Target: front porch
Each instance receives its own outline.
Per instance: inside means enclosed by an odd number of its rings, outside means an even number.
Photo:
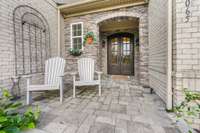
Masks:
[[[169,118],[165,110],[165,105],[162,101],[158,96],[154,94],[150,94],[147,90],[140,86],[137,82],[129,81],[103,81],[102,97],[98,97],[98,93],[97,89],[91,88],[85,88],[77,89],[77,98],[75,99],[72,98],[72,88],[64,89],[69,91],[65,91],[64,100],[63,104],[60,104],[59,99],[56,95],[58,93],[43,93],[45,95],[34,98],[34,102],[33,105],[37,105],[41,106],[42,113],[41,118],[38,129],[33,130],[29,132],[36,133],[134,133],[179,133],[179,131],[174,124]]]
[[[174,120],[170,119],[171,115],[178,115],[176,109],[185,98],[185,88],[194,95],[192,92],[199,92],[200,80],[200,24],[199,26],[200,17],[199,12],[200,0],[193,0],[190,5],[190,0],[179,1],[167,0],[53,0],[19,0],[1,0],[0,5],[0,58],[0,88],[6,88],[7,94],[11,101],[20,100],[25,103],[25,93],[27,93],[27,100],[31,91],[45,91],[43,92],[33,92],[33,104],[30,106],[23,105],[17,113],[13,112],[17,116],[15,132],[23,127],[38,128],[27,132],[36,133],[180,133],[179,129],[184,133],[188,131],[187,126],[178,129]],[[85,87],[77,88],[77,98],[72,98],[72,82],[75,78],[69,73],[78,71],[78,65],[77,61],[83,58],[90,58],[94,60],[94,71],[102,71],[102,76],[98,83],[102,83],[102,97],[97,96],[101,89],[94,87]],[[30,121],[21,126],[18,118],[24,108],[31,107],[39,105],[42,113],[38,125]],[[59,69],[54,65],[50,65],[57,69],[46,72],[45,62],[50,59],[56,57],[61,57],[65,65],[65,69]],[[191,127],[199,131],[200,127],[199,110],[197,110],[197,116],[188,119],[191,121]],[[5,129],[13,128],[13,121],[9,120],[11,124],[7,124],[7,120],[0,118],[0,133]],[[93,33],[93,37],[91,43],[86,43],[88,33]],[[71,49],[78,50],[80,54],[71,54]],[[185,107],[187,114],[191,114],[191,107]],[[56,84],[46,79],[54,77]],[[62,74],[55,75],[59,70],[63,70]],[[4,113],[7,118],[7,109],[2,109]],[[200,102],[198,95],[194,102]],[[56,91],[53,89],[60,89],[60,94]],[[169,111],[174,111],[174,113],[167,113],[166,109]],[[0,92],[0,98],[3,97],[2,93],[4,90]],[[67,1],[67,3],[61,3],[57,1]],[[156,93],[150,94],[151,89]],[[1,122],[6,122],[5,127]],[[98,79],[95,75],[92,79]],[[77,80],[82,79],[78,75]],[[30,85],[34,85],[30,91]],[[9,91],[13,97],[9,97]],[[62,96],[64,88],[64,99]],[[30,81],[25,78],[32,78]],[[50,64],[59,64],[54,62]],[[58,77],[60,81],[58,86]],[[186,128],[185,132],[181,130]],[[82,71],[86,73],[89,71]],[[10,119],[10,113],[8,117]]]

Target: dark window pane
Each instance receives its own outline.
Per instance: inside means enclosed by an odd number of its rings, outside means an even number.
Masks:
[[[76,36],[76,25],[72,25],[72,30],[73,36]]]
[[[82,34],[82,24],[76,24],[72,25],[72,31],[73,37],[77,36],[81,36]]]
[[[82,27],[82,25],[80,24],[78,24],[78,29],[81,29]]]
[[[78,29],[77,34],[78,36],[82,36],[82,30],[80,29]]]
[[[82,38],[80,37],[78,38],[73,38],[73,48],[77,48],[82,49]]]

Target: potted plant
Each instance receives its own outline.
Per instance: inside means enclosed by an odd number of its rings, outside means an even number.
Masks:
[[[96,38],[93,32],[89,32],[85,35],[84,40],[84,44],[90,44],[91,45],[95,40],[96,42]]]
[[[80,56],[82,54],[82,50],[78,48],[70,48],[69,51],[71,55],[76,56]]]

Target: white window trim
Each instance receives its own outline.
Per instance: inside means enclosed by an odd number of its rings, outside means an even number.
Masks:
[[[84,31],[83,30],[84,30],[83,26],[83,22],[78,22],[76,23],[71,23],[70,27],[71,29],[71,38],[70,36],[71,42],[71,46],[69,47],[73,48],[73,38],[81,37],[82,43],[82,51],[84,49],[83,40]],[[72,28],[73,30],[72,26],[74,25],[78,25],[76,24],[81,24],[82,27],[82,35],[80,36],[73,37]]]

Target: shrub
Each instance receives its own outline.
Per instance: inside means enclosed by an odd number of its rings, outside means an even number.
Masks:
[[[26,110],[25,112],[19,110],[23,110],[23,108],[22,103],[15,101],[11,101],[12,97],[7,89],[2,89],[2,96],[0,99],[0,133],[19,133],[23,130],[35,128],[40,115],[40,111],[38,107],[34,109],[31,108],[31,107]]]
[[[189,125],[193,123],[187,118],[198,118],[198,117],[200,114],[200,93],[196,92],[189,91],[186,89],[184,90],[185,98],[185,99],[180,105],[176,106],[174,110],[176,114],[177,118],[178,119],[182,119],[186,121]],[[192,133],[192,131],[189,131],[187,132]]]

